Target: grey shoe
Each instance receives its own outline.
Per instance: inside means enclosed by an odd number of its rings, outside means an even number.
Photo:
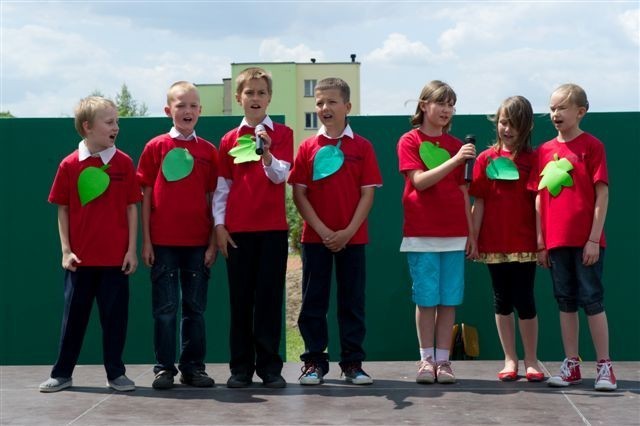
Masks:
[[[107,380],[107,386],[114,389],[118,391],[135,391],[135,383],[131,380],[124,374],[112,380]]]
[[[165,370],[160,370],[155,376],[152,386],[155,389],[169,389],[173,387],[174,383],[174,375],[171,371]]]
[[[44,382],[39,385],[39,391],[41,392],[48,393],[57,392],[72,386],[72,378],[65,378],[59,377],[57,378],[50,378]]]

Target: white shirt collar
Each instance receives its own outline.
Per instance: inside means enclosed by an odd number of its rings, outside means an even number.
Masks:
[[[354,134],[349,124],[347,124],[341,135],[335,138],[330,137],[327,133],[326,129],[324,125],[321,126],[317,133],[317,135],[322,135],[330,139],[339,139],[345,136],[349,137],[352,139],[354,138]]]
[[[83,161],[90,157],[100,157],[103,163],[107,165],[116,153],[116,147],[112,146],[94,154],[91,154],[85,143],[84,139],[79,142],[78,149],[78,155],[79,161]]]
[[[193,140],[197,142],[197,139],[195,130],[189,135],[186,136],[181,134],[177,129],[176,129],[174,125],[169,132],[169,136],[175,139],[186,140]]]
[[[267,115],[260,124],[262,124],[272,130],[274,130],[274,125],[272,119]],[[243,118],[238,129],[239,130],[243,127],[255,128],[256,127],[250,125],[246,120],[246,117],[243,117]]]

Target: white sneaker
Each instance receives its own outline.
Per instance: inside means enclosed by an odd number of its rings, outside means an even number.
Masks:
[[[418,368],[418,372],[416,378],[416,383],[423,384],[431,384],[435,383],[436,377],[436,367],[431,356],[426,360],[417,362]]]
[[[135,391],[135,383],[131,380],[124,374],[112,380],[107,380],[107,386],[114,389],[118,391]]]
[[[39,391],[44,393],[48,393],[57,392],[72,386],[72,378],[63,378],[59,377],[57,378],[50,378],[44,382],[39,385]]]

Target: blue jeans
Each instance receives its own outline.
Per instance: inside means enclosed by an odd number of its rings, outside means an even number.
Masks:
[[[176,320],[179,303],[182,297],[181,344],[181,351],[178,368],[184,374],[192,374],[196,371],[205,371],[204,361],[206,350],[206,343],[204,314],[207,302],[208,283],[210,272],[204,263],[205,246],[199,247],[154,246],[155,260],[151,270],[152,292],[152,306],[154,321],[154,344],[157,363],[154,367],[154,373],[164,370],[172,371],[174,375],[179,371],[175,368],[176,350]]]
[[[604,290],[602,282],[603,265],[605,250],[601,247],[599,259],[594,265],[586,266],[582,263],[583,248],[574,247],[563,247],[549,250],[549,259],[555,297],[561,312],[577,312],[578,307],[582,307],[586,315],[590,316],[598,314],[604,311]]]

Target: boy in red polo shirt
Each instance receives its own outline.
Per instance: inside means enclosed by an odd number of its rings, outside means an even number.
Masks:
[[[214,217],[218,247],[226,259],[229,285],[230,307],[230,364],[231,376],[226,383],[228,388],[242,388],[250,385],[255,371],[267,388],[282,388],[287,385],[281,374],[283,362],[279,354],[281,336],[282,310],[288,252],[288,230],[285,205],[285,183],[293,158],[293,131],[287,126],[273,122],[266,113],[272,94],[272,80],[265,70],[258,68],[247,68],[236,77],[236,100],[243,108],[245,115],[239,127],[232,129],[223,136],[220,145],[218,185],[214,197]],[[257,137],[263,141],[262,154],[256,153]]]
[[[107,375],[107,386],[120,391],[135,391],[135,383],[126,377],[122,355],[125,343],[128,315],[129,287],[128,277],[137,269],[136,241],[137,227],[137,203],[141,197],[135,177],[135,169],[130,157],[115,147],[114,143],[119,130],[116,104],[102,97],[92,96],[81,100],[75,111],[75,127],[83,139],[75,151],[62,160],[53,183],[48,201],[58,205],[58,220],[62,254],[62,266],[65,270],[65,302],[58,358],[49,379],[38,386],[41,392],[56,392],[72,386],[72,374],[78,359],[94,299],[97,301],[103,333],[104,364]]]
[[[200,97],[196,88],[192,83],[180,81],[173,84],[168,91],[165,112],[174,121],[171,131],[149,140],[140,157],[137,174],[143,190],[142,219],[143,237],[142,257],[147,266],[151,266],[152,302],[154,321],[154,343],[157,362],[154,368],[155,378],[152,385],[155,390],[171,388],[178,370],[174,365],[176,357],[176,313],[182,295],[181,351],[178,367],[181,373],[180,382],[197,387],[211,387],[215,382],[206,374],[204,361],[206,348],[204,314],[206,306],[210,267],[215,260],[216,248],[211,215],[211,199],[217,183],[217,149],[209,142],[197,136],[194,129],[201,111]]]
[[[361,369],[365,354],[362,344],[365,336],[365,245],[368,241],[366,220],[374,199],[374,188],[383,185],[372,144],[367,140],[353,133],[347,122],[347,115],[351,109],[349,85],[340,78],[327,78],[318,82],[315,89],[316,111],[323,125],[316,136],[308,138],[300,145],[289,180],[293,187],[294,201],[304,220],[302,239],[302,260],[303,264],[302,303],[298,323],[305,345],[305,352],[300,356],[305,365],[299,383],[303,385],[317,385],[323,383],[323,377],[329,370],[329,358],[325,350],[328,345],[328,329],[326,316],[328,311],[332,269],[335,259],[338,302],[338,321],[341,347],[340,366],[347,382],[360,385],[371,384],[374,380]]]

